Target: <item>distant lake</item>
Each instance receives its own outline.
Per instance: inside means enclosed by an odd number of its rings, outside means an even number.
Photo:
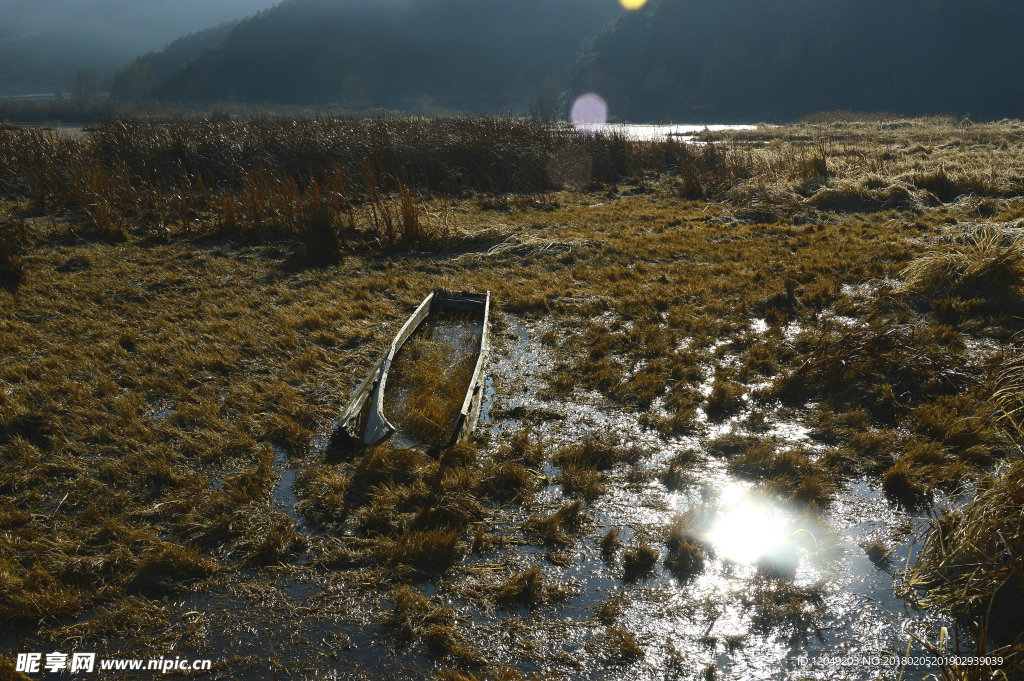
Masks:
[[[619,133],[632,140],[641,141],[659,141],[671,138],[683,142],[689,142],[706,129],[712,132],[736,130],[755,130],[757,125],[734,125],[712,124],[704,125],[682,124],[657,125],[649,124],[603,124],[589,127],[590,130],[607,133]]]

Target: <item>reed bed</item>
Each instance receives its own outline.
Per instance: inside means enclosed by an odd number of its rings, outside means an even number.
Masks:
[[[76,220],[76,229],[120,242],[133,235],[163,238],[210,235],[256,242],[289,239],[297,242],[293,265],[332,265],[351,250],[434,249],[446,247],[459,230],[446,197],[472,191],[493,193],[532,192],[616,182],[648,173],[682,173],[705,188],[730,186],[746,172],[744,154],[711,147],[702,150],[676,142],[634,143],[616,134],[581,135],[568,128],[552,127],[528,120],[472,117],[359,119],[361,118],[312,118],[243,121],[180,120],[164,125],[130,118],[106,121],[75,138],[36,129],[0,128],[0,198],[26,202],[28,215],[66,213]],[[444,196],[439,211],[427,211],[423,198]],[[5,272],[15,269],[5,260]]]

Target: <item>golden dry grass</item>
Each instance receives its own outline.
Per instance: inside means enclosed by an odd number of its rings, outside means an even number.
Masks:
[[[571,548],[588,533],[596,543],[605,532],[574,521],[645,454],[598,437],[552,451],[523,434],[480,450],[467,446],[433,455],[381,446],[330,463],[316,454],[315,436],[325,434],[351,390],[425,293],[437,287],[493,291],[496,322],[545,320],[555,365],[542,377],[556,415],[557,397],[593,389],[666,436],[695,429],[702,411],[723,417],[753,409],[769,420],[781,400],[801,411],[826,451],[814,462],[758,436],[725,436],[707,447],[773,494],[823,507],[838,486],[865,473],[896,490],[901,470],[923,493],[976,479],[1013,449],[995,424],[993,369],[1002,361],[975,348],[1008,349],[1021,321],[996,305],[972,306],[963,287],[950,291],[971,265],[943,269],[950,277],[915,277],[912,263],[967,244],[963,223],[1007,223],[1024,216],[1020,125],[1012,122],[959,129],[946,120],[761,128],[719,147],[661,150],[686,162],[673,167],[650,145],[631,152],[651,174],[640,184],[611,172],[587,191],[549,191],[543,178],[526,182],[533,195],[477,193],[468,181],[449,201],[393,187],[376,195],[400,215],[439,216],[459,229],[429,252],[373,226],[374,200],[345,175],[279,177],[255,167],[239,179],[181,180],[173,155],[165,178],[125,195],[117,162],[120,144],[135,149],[125,161],[160,159],[176,132],[142,127],[103,130],[90,151],[42,132],[0,133],[2,154],[39,159],[38,183],[6,167],[0,178],[4,229],[27,218],[18,250],[19,284],[0,288],[0,512],[0,614],[24,638],[49,634],[107,607],[154,623],[167,614],[139,601],[237,579],[247,570],[358,573],[353,593],[467,572],[515,541]],[[480,598],[506,606],[541,605],[565,596],[564,586],[544,570],[504,567]],[[750,603],[766,626],[778,621],[797,638],[814,627],[819,605],[815,595],[767,584]],[[415,604],[394,614],[395,630],[457,658],[462,643],[447,629],[430,633],[432,612]],[[666,567],[684,576],[697,572],[704,555],[691,534],[668,533]],[[607,560],[657,568],[659,549],[634,542],[622,552],[611,532],[602,547]],[[534,508],[551,457],[568,495],[554,506]],[[273,500],[284,465],[298,469],[295,517]],[[329,202],[329,217],[305,240],[296,229],[318,202]],[[256,149],[283,130],[237,127],[226,130]],[[294,267],[326,241],[339,248],[315,268]],[[100,618],[89,636],[120,636],[122,620]],[[665,481],[682,488],[689,463],[683,456]],[[504,189],[523,179],[505,169],[494,185]],[[196,169],[196,177],[225,172],[226,164]],[[753,316],[765,319],[766,332],[750,331]],[[94,171],[85,163],[95,152],[104,162]],[[743,406],[736,393],[757,381]]]

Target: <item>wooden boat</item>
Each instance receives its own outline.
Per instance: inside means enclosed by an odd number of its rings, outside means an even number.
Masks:
[[[406,321],[380,359],[354,393],[339,421],[339,434],[351,445],[372,445],[389,438],[398,445],[432,450],[454,445],[475,428],[483,395],[483,370],[489,343],[488,333],[490,293],[478,294],[437,289],[429,294]]]

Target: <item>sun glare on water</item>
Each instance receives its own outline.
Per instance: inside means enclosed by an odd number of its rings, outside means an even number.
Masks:
[[[647,0],[620,0],[620,4],[627,10],[636,10],[641,8],[645,4]]]
[[[723,490],[719,502],[718,512],[706,535],[719,555],[732,562],[743,564],[751,564],[774,553],[784,545],[787,539],[786,530],[786,519],[780,510],[740,486],[730,486]]]

